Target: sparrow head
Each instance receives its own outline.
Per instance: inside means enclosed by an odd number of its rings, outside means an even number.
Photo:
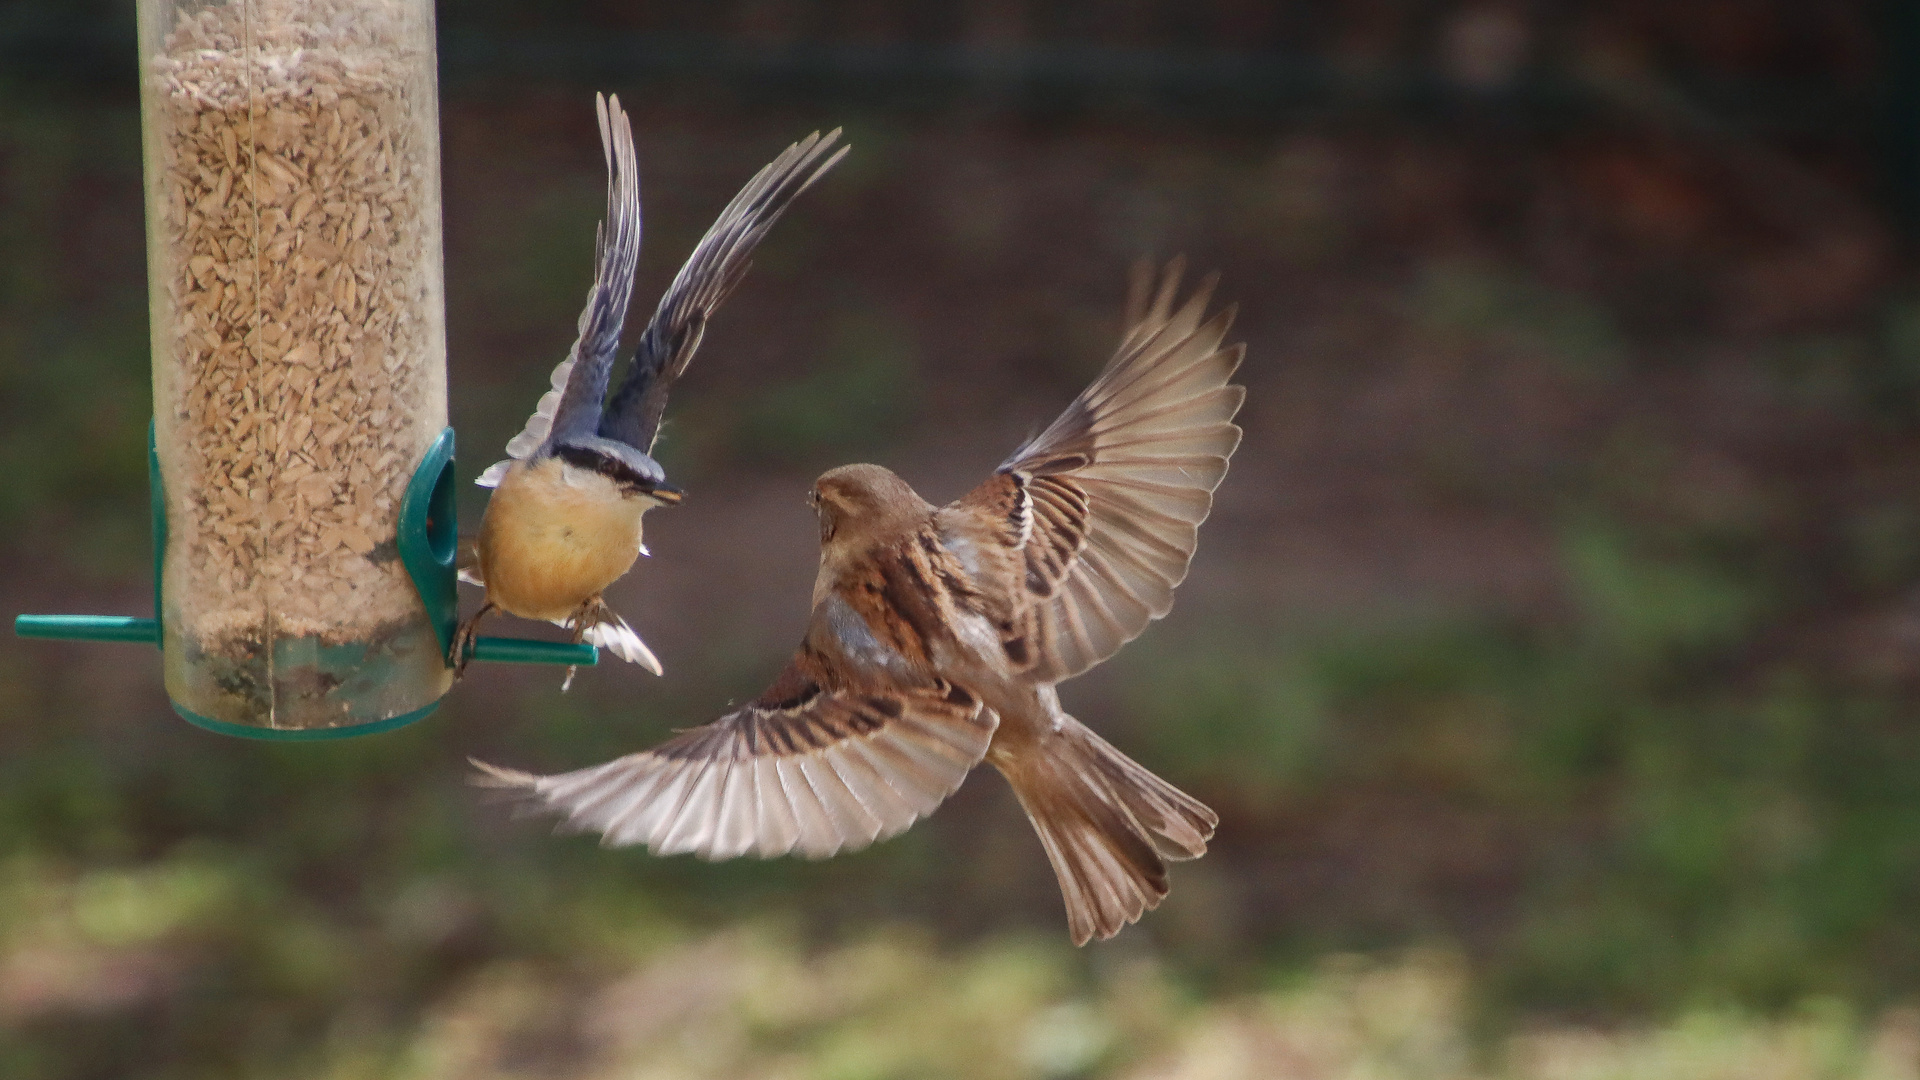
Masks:
[[[819,516],[822,546],[851,544],[913,523],[934,510],[906,482],[886,468],[867,463],[838,467],[822,475],[809,493],[808,500]]]

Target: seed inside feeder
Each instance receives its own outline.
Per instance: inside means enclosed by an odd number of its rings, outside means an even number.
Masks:
[[[157,445],[168,495],[169,538],[164,588],[170,658],[177,639],[195,676],[184,700],[169,663],[169,689],[183,705],[217,719],[281,726],[321,726],[367,720],[344,676],[300,668],[299,657],[350,644],[396,654],[418,652],[433,640],[424,608],[397,554],[396,531],[401,501],[414,469],[446,423],[434,70],[430,5],[412,0],[232,0],[195,11],[180,11],[147,53],[150,255],[153,292]],[[404,658],[419,676],[445,690],[437,656]]]

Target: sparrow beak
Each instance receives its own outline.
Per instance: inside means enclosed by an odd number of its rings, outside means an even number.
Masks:
[[[646,494],[660,504],[665,505],[676,505],[684,500],[684,492],[680,489],[671,485],[662,483],[647,490]]]

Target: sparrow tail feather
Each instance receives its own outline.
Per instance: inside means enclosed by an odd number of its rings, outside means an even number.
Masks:
[[[1201,856],[1219,818],[1210,809],[1137,764],[1070,716],[1042,745],[1023,753],[989,756],[1009,781],[1037,831],[1060,884],[1073,940],[1079,946],[1094,938],[1106,939],[1159,904],[1168,891],[1167,858],[1184,859]]]

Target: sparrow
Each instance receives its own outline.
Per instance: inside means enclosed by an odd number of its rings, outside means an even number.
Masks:
[[[457,631],[448,657],[458,673],[465,671],[480,620],[496,611],[560,624],[582,639],[660,675],[659,659],[601,595],[643,554],[642,518],[649,509],[682,501],[651,454],[672,384],[685,372],[711,316],[747,273],[753,250],[795,198],[841,160],[848,148],[834,149],[841,131],[813,134],[788,148],[752,178],[721,212],[659,302],[617,390],[606,398],[626,316],[641,243],[641,215],[632,131],[616,97],[595,96],[608,180],[608,213],[597,232],[595,278],[578,324],[578,337],[522,431],[507,444],[508,459],[487,468],[475,483],[494,489],[461,578],[486,589],[485,602]]]
[[[576,772],[541,776],[479,763],[482,784],[512,789],[612,846],[645,845],[656,854],[692,853],[715,861],[743,855],[825,857],[895,835],[937,807],[983,759],[1006,776],[1037,833],[1058,879],[1074,944],[1111,936],[1160,902],[1168,890],[1167,861],[1201,857],[1219,821],[1214,811],[1133,761],[1062,709],[1055,686],[1105,660],[1169,610],[1241,431],[1232,423],[1245,391],[1231,382],[1245,345],[1222,345],[1235,309],[1208,314],[1213,276],[1176,307],[1182,263],[1177,259],[1157,278],[1145,264],[1135,268],[1123,341],[1098,377],[1048,428],[1015,451],[983,484],[944,508],[931,505],[895,473],[874,464],[847,465],[821,475],[808,495],[820,526],[821,557],[805,639],[771,686],[752,702],[644,752]]]

